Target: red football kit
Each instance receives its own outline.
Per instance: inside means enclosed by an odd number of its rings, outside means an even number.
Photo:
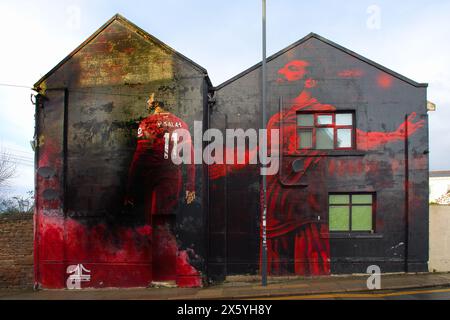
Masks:
[[[152,215],[173,214],[179,200],[181,192],[183,188],[182,177],[182,167],[173,163],[172,158],[176,156],[177,145],[181,143],[186,143],[191,151],[191,164],[187,165],[187,172],[186,191],[195,191],[195,166],[193,163],[193,149],[190,134],[187,142],[182,140],[174,130],[183,129],[190,131],[186,123],[171,113],[158,113],[149,116],[140,122],[137,138],[137,145],[129,172],[129,176],[127,186],[127,197],[132,199],[136,205],[144,205],[146,219],[150,224]]]
[[[189,129],[186,123],[171,113],[156,113],[141,121],[138,130],[137,145],[129,172],[127,187],[127,198],[134,202],[135,211],[139,214],[144,214],[147,223],[153,227],[152,246],[152,277],[154,281],[171,281],[177,279],[177,263],[178,251],[176,239],[172,233],[176,222],[175,214],[183,188],[183,177],[182,166],[174,164],[172,160],[178,156],[176,147],[182,144],[187,147],[182,150],[190,150],[191,164],[187,164],[187,180],[185,184],[186,191],[195,192],[195,170],[193,148],[190,135],[178,136],[177,129],[185,129],[189,134]]]

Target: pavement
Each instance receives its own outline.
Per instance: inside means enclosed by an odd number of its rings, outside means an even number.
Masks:
[[[204,288],[145,288],[123,289],[86,289],[73,291],[65,290],[43,290],[35,291],[31,289],[25,290],[0,290],[0,300],[182,300],[255,299],[281,299],[290,297],[296,299],[301,299],[318,296],[345,294],[350,297],[352,293],[362,295],[383,292],[409,291],[431,289],[437,289],[449,291],[450,285],[450,273],[423,273],[419,274],[384,274],[381,278],[381,291],[368,290],[366,283],[369,275],[335,276],[331,276],[311,278],[299,277],[269,278],[268,286],[262,287],[257,277],[232,277],[222,284],[209,286]]]

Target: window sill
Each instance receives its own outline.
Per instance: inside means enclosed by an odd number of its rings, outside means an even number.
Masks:
[[[381,239],[384,237],[383,234],[379,234],[373,233],[375,234],[365,233],[330,233],[328,234],[321,234],[322,239],[323,238],[336,239]]]
[[[311,150],[312,151],[305,153],[307,154],[283,153],[284,158],[285,157],[363,157],[367,154],[365,151],[351,150],[331,150],[327,151]],[[319,154],[316,153],[319,152]]]

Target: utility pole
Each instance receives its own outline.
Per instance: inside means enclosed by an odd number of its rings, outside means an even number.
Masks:
[[[267,286],[267,196],[267,179],[265,174],[263,174],[262,181],[262,211],[262,264],[261,268],[262,278],[262,286]],[[262,129],[266,129],[267,120],[266,116],[267,92],[266,91],[267,80],[266,49],[266,0],[262,0],[262,68]]]

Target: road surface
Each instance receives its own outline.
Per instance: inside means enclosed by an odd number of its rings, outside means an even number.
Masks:
[[[450,300],[450,288],[435,288],[431,289],[413,290],[391,291],[379,291],[372,293],[350,293],[328,294],[306,295],[296,295],[272,298],[269,299],[274,300]]]

